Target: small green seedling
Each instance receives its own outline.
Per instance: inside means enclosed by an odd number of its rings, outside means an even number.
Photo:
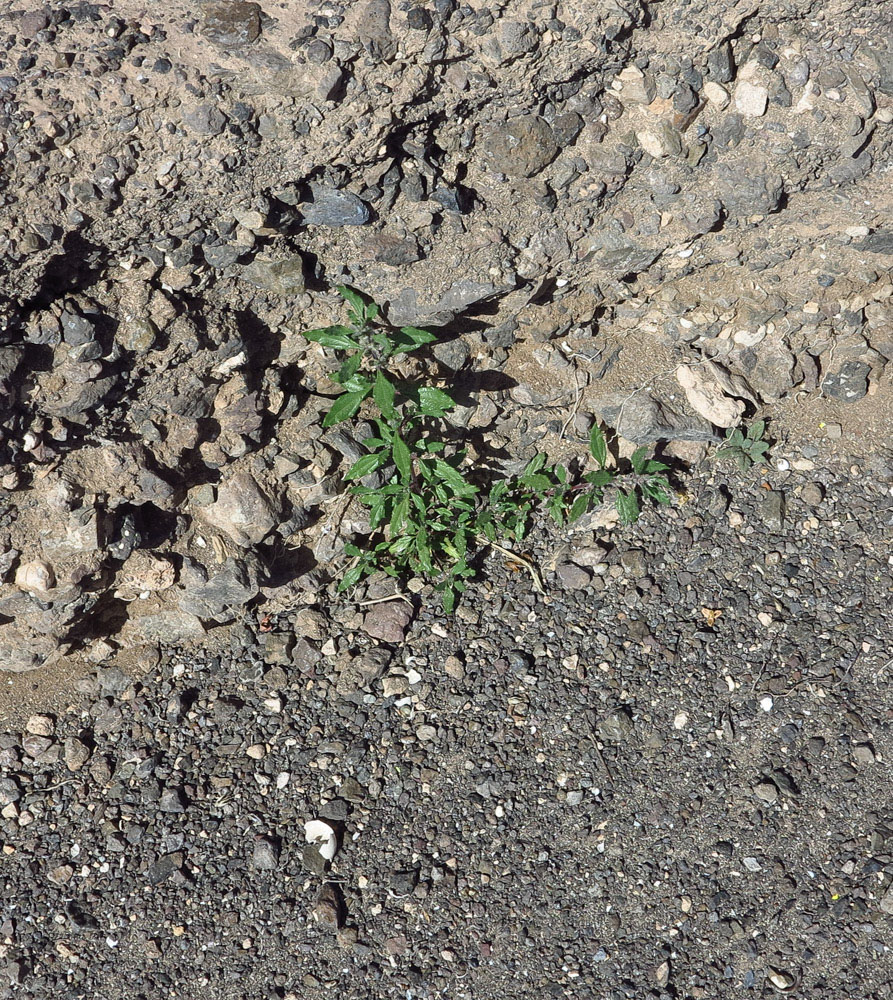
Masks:
[[[766,460],[770,443],[763,438],[767,422],[760,420],[752,424],[745,432],[740,428],[736,428],[727,430],[724,442],[718,448],[716,454],[717,458],[724,461],[735,461],[742,471],[747,471],[753,466]]]
[[[387,369],[393,359],[412,352],[438,339],[430,332],[408,326],[397,328],[381,321],[379,306],[349,286],[339,286],[338,291],[347,303],[350,326],[338,325],[304,332],[303,337],[322,346],[346,353],[340,368],[331,377],[343,390],[323,420],[323,427],[329,427],[354,417],[366,399],[375,392],[384,401],[390,399],[391,410],[400,385],[387,377]],[[440,390],[430,389],[426,392],[430,399]]]
[[[590,451],[597,468],[574,480],[565,466],[548,464],[547,455],[537,453],[520,476],[497,480],[488,487],[464,473],[465,452],[445,440],[443,420],[456,403],[443,389],[398,377],[393,370],[395,360],[437,340],[433,333],[413,327],[395,327],[380,318],[379,306],[352,288],[342,285],[338,290],[347,303],[350,324],[306,331],[304,337],[338,353],[339,367],[330,378],[342,389],[323,419],[326,428],[355,417],[365,402],[374,433],[362,442],[367,452],[344,474],[353,494],[369,509],[370,536],[363,547],[347,544],[344,552],[354,560],[340,581],[339,591],[353,586],[366,576],[379,571],[400,579],[418,575],[431,581],[449,613],[475,572],[470,563],[476,552],[489,545],[501,550],[500,537],[522,542],[539,510],[546,511],[559,526],[576,520],[614,491],[617,510],[624,524],[638,520],[643,500],[670,503],[668,468],[641,448],[630,458],[630,470],[621,472],[608,466],[608,447],[603,431],[595,424],[590,435]]]

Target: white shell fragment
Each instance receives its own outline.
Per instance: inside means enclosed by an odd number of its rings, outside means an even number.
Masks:
[[[305,823],[305,838],[307,843],[315,845],[321,857],[327,861],[331,861],[334,857],[337,850],[337,839],[334,829],[327,823],[321,820],[310,820]]]

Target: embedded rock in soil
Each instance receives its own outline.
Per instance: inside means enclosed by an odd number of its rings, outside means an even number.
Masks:
[[[534,115],[526,115],[492,128],[483,140],[483,147],[493,170],[514,178],[529,178],[541,172],[556,156],[559,150],[552,130],[544,120]]]
[[[660,441],[698,441],[717,442],[719,438],[707,421],[686,417],[667,404],[641,392],[631,396],[616,394],[599,400],[597,406],[601,419],[614,428],[623,437],[637,444],[645,444]]]
[[[307,225],[315,225],[332,227],[353,226],[361,226],[368,222],[370,217],[369,209],[359,197],[347,191],[339,190],[323,185],[311,184],[312,199],[302,204],[300,209],[303,223]]]
[[[366,615],[362,626],[367,635],[385,642],[397,644],[403,642],[405,631],[412,619],[412,608],[401,600],[394,600],[381,603],[372,608]]]
[[[201,29],[202,33],[213,42],[225,48],[247,44],[256,40],[261,32],[261,22],[262,8],[257,3],[249,2],[211,3],[204,8],[204,22]]]
[[[869,365],[858,361],[848,361],[843,364],[836,373],[828,373],[822,383],[822,391],[828,396],[846,403],[854,402],[866,396],[868,389],[868,379],[871,369]]]
[[[270,503],[252,476],[246,473],[235,473],[218,488],[216,501],[204,507],[197,508],[197,512],[204,521],[222,531],[238,545],[247,548],[263,540],[277,523]]]

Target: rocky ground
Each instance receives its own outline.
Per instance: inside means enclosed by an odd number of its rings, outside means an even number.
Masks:
[[[890,753],[893,250],[893,58],[888,7],[864,2],[408,2],[33,3],[0,2],[0,692],[1,997],[315,997],[332,989],[357,997],[707,997],[772,994],[873,1000],[893,985],[893,807],[885,774]],[[368,292],[390,320],[439,333],[429,361],[462,404],[449,418],[474,458],[514,472],[536,452],[582,457],[593,418],[615,430],[621,453],[644,443],[672,461],[678,498],[629,528],[597,515],[572,532],[540,524],[525,551],[545,579],[541,596],[521,566],[490,555],[456,616],[445,617],[421,580],[395,601],[381,580],[336,596],[345,542],[363,540],[364,514],[345,500],[344,470],[362,451],[356,426],[323,430],[332,360],[300,331],[342,320],[339,282]],[[772,461],[745,475],[713,461],[727,427],[767,418]],[[332,828],[338,852],[328,861],[304,836],[311,819]]]

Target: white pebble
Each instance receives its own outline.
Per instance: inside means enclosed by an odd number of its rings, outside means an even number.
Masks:
[[[767,695],[760,699],[759,703],[762,710],[767,713],[771,712],[774,706],[774,702],[772,697]]]

